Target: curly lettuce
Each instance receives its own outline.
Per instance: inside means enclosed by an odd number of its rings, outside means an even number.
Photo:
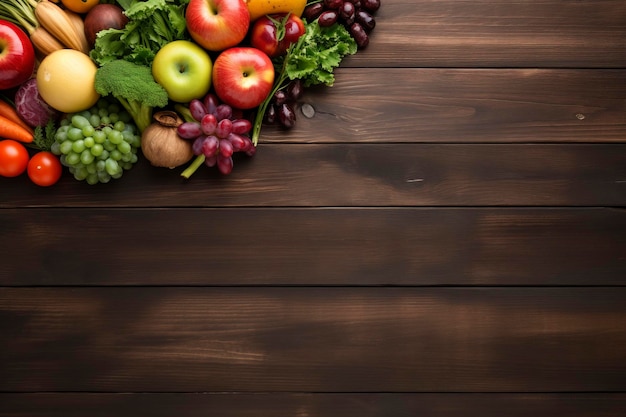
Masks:
[[[339,24],[323,27],[316,20],[306,24],[306,31],[295,44],[290,47],[282,62],[284,74],[291,80],[300,79],[306,87],[320,83],[331,87],[335,80],[333,72],[340,64],[344,57],[357,52],[357,44],[344,26]]]
[[[189,0],[118,0],[118,4],[124,9],[124,14],[128,17],[129,21],[123,29],[108,29],[100,31],[97,35],[94,47],[90,52],[91,58],[100,65],[118,59],[123,59],[137,64],[150,66],[156,53],[164,45],[175,40],[188,39],[184,14],[186,5]]]

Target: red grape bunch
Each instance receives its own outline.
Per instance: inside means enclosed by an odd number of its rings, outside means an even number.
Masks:
[[[331,26],[337,22],[345,26],[350,34],[355,40],[359,48],[365,48],[369,43],[369,35],[376,25],[374,15],[381,5],[381,0],[321,0],[318,2],[310,3],[304,8],[303,16],[308,22],[318,19],[318,24],[323,27]]]
[[[189,103],[189,111],[195,121],[187,121],[177,127],[178,134],[181,138],[193,140],[193,151],[196,156],[205,155],[204,163],[211,168],[216,165],[222,174],[229,174],[233,167],[233,153],[242,152],[252,157],[256,152],[256,148],[248,135],[253,125],[250,120],[236,116],[232,107],[219,101],[216,95],[209,93],[203,100],[195,99]]]
[[[303,85],[301,80],[297,79],[291,81],[283,88],[276,91],[271,99],[264,116],[264,123],[278,125],[286,129],[292,128],[296,122],[295,106],[303,93]]]

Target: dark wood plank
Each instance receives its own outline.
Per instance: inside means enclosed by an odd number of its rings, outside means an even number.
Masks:
[[[112,416],[121,417],[204,417],[208,415],[226,417],[302,417],[413,417],[418,416],[441,417],[501,417],[505,412],[507,417],[552,417],[566,415],[570,417],[622,417],[626,404],[626,395],[622,394],[389,394],[245,394],[238,393],[148,394],[47,394],[0,394],[0,417],[7,417],[108,417]]]
[[[377,14],[377,24],[367,50],[348,59],[348,65],[376,66],[453,67],[604,67],[622,68],[626,66],[626,4],[619,0],[583,0],[573,1],[551,0],[510,1],[502,0],[383,0],[383,5]]]
[[[559,142],[614,143],[626,141],[626,70],[552,70],[530,69],[401,69],[343,68],[337,71],[335,84],[331,87],[311,88],[299,103],[299,109],[315,110],[314,117],[308,118],[299,112],[296,126],[287,132],[268,128],[263,129],[262,142],[320,143],[324,142],[371,143],[407,142],[412,143],[526,143]]]
[[[35,206],[66,207],[163,207],[301,206],[308,207],[333,206],[568,206],[626,206],[626,144],[579,145],[483,145],[339,144],[263,144],[254,158],[236,162],[236,168],[229,177],[223,178],[214,170],[202,170],[185,183],[176,170],[155,169],[146,163],[140,163],[119,180],[95,187],[67,176],[59,183],[47,190],[30,184],[27,178],[0,178],[0,208]]]
[[[0,285],[376,285],[626,285],[626,211],[605,209],[401,209],[188,209],[184,210],[32,209],[6,209],[0,217],[0,242],[4,255],[0,268]]]
[[[626,392],[626,288],[393,288],[134,288],[0,288],[0,323],[4,340],[0,348],[0,391],[16,392],[67,391],[108,392],[515,392]]]

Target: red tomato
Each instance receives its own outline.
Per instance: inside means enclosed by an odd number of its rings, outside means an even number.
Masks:
[[[47,151],[41,151],[33,156],[28,163],[27,171],[28,175],[32,182],[40,186],[50,186],[56,183],[60,178],[62,174],[62,166],[58,157]]]
[[[275,14],[271,15],[266,15],[261,17],[255,21],[251,30],[251,35],[250,42],[252,46],[265,52],[268,56],[273,57],[284,55],[291,44],[297,41],[299,37],[305,33],[305,27],[303,22],[298,16],[291,14]]]
[[[0,176],[9,177],[15,177],[21,175],[26,170],[29,159],[29,155],[27,150],[24,145],[14,140],[7,139],[0,141]]]

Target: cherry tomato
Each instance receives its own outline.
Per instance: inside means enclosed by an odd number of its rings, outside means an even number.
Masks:
[[[276,57],[285,54],[290,45],[298,40],[305,32],[305,27],[303,22],[298,16],[291,14],[273,14],[263,16],[256,20],[253,25],[251,31],[250,43],[254,47],[261,50],[271,57]]]
[[[14,140],[7,139],[0,141],[0,176],[7,177],[15,177],[21,175],[26,170],[29,159],[29,155],[27,150],[24,145]]]
[[[27,170],[28,175],[32,182],[40,186],[50,186],[56,183],[60,178],[62,174],[62,166],[58,157],[47,151],[42,151],[35,154],[28,163]]]

